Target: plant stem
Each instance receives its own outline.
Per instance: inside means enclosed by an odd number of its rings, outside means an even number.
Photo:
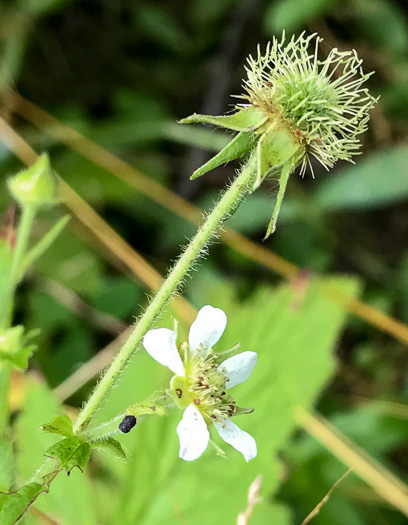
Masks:
[[[235,180],[227,190],[186,248],[139,320],[136,324],[131,334],[94,390],[75,422],[74,429],[75,433],[82,432],[86,427],[108,393],[116,380],[125,367],[129,359],[154,321],[172,295],[177,291],[186,275],[191,269],[193,263],[210,239],[215,234],[222,223],[237,207],[249,191],[250,186],[256,177],[255,155],[251,155],[249,160]]]
[[[59,220],[25,255],[20,268],[18,277],[22,278],[26,272],[43,254],[58,237],[69,221],[71,216],[67,215]]]
[[[23,209],[18,230],[16,245],[14,249],[7,289],[2,297],[0,297],[0,329],[6,329],[11,325],[15,290],[19,280],[19,271],[24,257],[27,250],[27,245],[32,225],[36,212],[36,207],[31,205],[26,204]]]
[[[19,226],[16,244],[13,255],[7,287],[0,299],[0,329],[6,330],[10,327],[12,320],[15,290],[19,279],[19,271],[23,258],[25,254],[33,220],[36,212],[36,208],[28,205],[24,206]],[[0,362],[0,434],[8,428],[9,422],[9,399],[10,377],[10,365],[6,362]]]
[[[3,432],[7,430],[9,423],[9,400],[10,378],[10,368],[8,363],[4,361],[5,362],[0,362],[0,439]]]

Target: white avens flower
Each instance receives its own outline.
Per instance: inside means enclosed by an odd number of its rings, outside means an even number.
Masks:
[[[313,176],[312,156],[327,170],[339,160],[353,162],[353,157],[358,154],[361,146],[359,137],[367,128],[369,113],[377,101],[364,85],[372,73],[363,73],[362,62],[354,51],[340,51],[333,48],[324,59],[319,59],[319,45],[322,39],[315,34],[308,36],[303,33],[298,37],[293,37],[287,42],[284,33],[280,42],[275,38],[268,43],[264,51],[258,46],[257,58],[248,57],[247,78],[244,82],[245,94],[238,96],[244,103],[236,106],[236,112],[225,116],[192,115],[180,122],[211,124],[239,132],[228,145],[214,157],[194,172],[191,178],[195,179],[218,166],[249,153],[248,165],[253,166],[254,178],[250,186],[252,192],[269,176],[279,176],[279,190],[275,206],[266,236],[275,231],[277,219],[290,174],[299,166],[302,177],[308,166]]]
[[[179,351],[176,344],[177,335],[175,331],[165,328],[153,329],[146,333],[143,344],[148,353],[157,361],[167,367],[175,374],[171,381],[170,392],[178,406],[185,410],[177,429],[180,444],[179,457],[187,461],[198,459],[206,449],[210,439],[208,425],[213,425],[222,439],[243,454],[246,461],[255,458],[257,451],[255,439],[230,420],[231,416],[252,411],[237,407],[234,397],[225,391],[243,382],[250,376],[257,361],[257,353],[249,351],[243,352],[220,362],[217,354],[211,349],[220,339],[225,329],[227,321],[226,314],[220,309],[207,305],[200,310],[190,329],[188,342],[182,343]]]

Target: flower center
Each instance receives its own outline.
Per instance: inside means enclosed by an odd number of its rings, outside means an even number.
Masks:
[[[227,378],[224,373],[218,370],[217,355],[210,352],[206,358],[202,357],[198,352],[191,355],[187,345],[182,345],[186,352],[185,367],[185,377],[181,376],[174,376],[171,381],[171,392],[177,404],[181,408],[185,408],[193,402],[208,423],[228,418],[232,416],[236,410],[236,403],[234,397],[226,394],[226,384]]]

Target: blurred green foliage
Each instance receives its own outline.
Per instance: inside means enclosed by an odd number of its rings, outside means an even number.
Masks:
[[[194,182],[187,182],[193,170],[226,144],[228,137],[212,129],[176,125],[176,121],[194,112],[218,114],[234,107],[230,94],[240,94],[246,56],[274,35],[316,31],[325,39],[322,50],[355,48],[364,61],[364,70],[376,70],[369,88],[381,98],[364,141],[364,155],[352,166],[339,165],[329,173],[316,166],[316,179],[291,177],[277,233],[264,245],[310,271],[358,275],[365,301],[408,322],[408,158],[406,140],[408,129],[408,7],[403,0],[166,0],[95,0],[3,0],[0,4],[0,89],[5,105],[11,87],[155,179],[207,210],[238,165],[225,166]],[[298,305],[295,292],[287,286],[269,288],[277,278],[223,245],[216,245],[185,287],[185,295],[197,308],[208,302],[226,309],[230,323],[221,344],[226,348],[240,340],[243,348],[259,351],[260,364],[249,382],[237,388],[238,398],[255,407],[255,413],[242,419],[242,425],[256,436],[261,454],[248,465],[231,449],[227,462],[208,453],[195,464],[182,464],[177,458],[176,414],[165,419],[148,419],[120,441],[131,457],[126,463],[96,451],[84,476],[75,468],[69,479],[60,473],[49,495],[38,500],[38,507],[64,525],[90,524],[231,523],[245,506],[247,489],[257,474],[264,473],[263,498],[249,523],[299,524],[346,469],[311,437],[296,433],[289,407],[300,400],[306,406],[315,405],[334,424],[406,481],[408,474],[406,455],[407,426],[404,420],[360,404],[362,399],[408,403],[407,349],[360,320],[350,318],[345,331],[345,315],[318,293],[319,281],[312,281],[305,302]],[[19,292],[17,318],[30,329],[41,327],[24,405],[15,422],[19,483],[28,479],[55,438],[38,429],[62,411],[51,390],[111,341],[115,328],[94,323],[88,311],[68,308],[63,294],[50,294],[50,281],[60,283],[92,307],[92,312],[109,314],[131,324],[146,303],[146,289],[106,254],[74,220],[40,261]],[[14,125],[38,151],[49,150],[53,166],[98,212],[163,274],[195,228],[33,127],[15,118]],[[388,507],[352,474],[340,485],[314,521],[317,525],[383,523],[402,525],[405,518]],[[169,377],[141,350],[127,369],[121,383],[98,416],[102,422],[165,384]],[[277,182],[271,181],[244,203],[230,221],[231,226],[254,239],[261,239],[272,209]],[[5,176],[22,168],[20,163],[0,144],[0,167],[3,174],[0,208],[5,212],[11,202],[5,190]],[[0,283],[9,263],[8,244],[2,240],[8,219],[4,213],[0,244]],[[34,237],[40,238],[60,212],[41,213],[34,229]],[[0,488],[8,486],[12,469],[9,445],[0,442],[0,455],[10,458],[8,471],[0,472]],[[88,383],[67,401],[79,408],[93,385]],[[353,278],[335,279],[340,288],[357,293]],[[29,514],[23,522],[35,525],[39,518]],[[170,326],[169,314],[159,325]]]

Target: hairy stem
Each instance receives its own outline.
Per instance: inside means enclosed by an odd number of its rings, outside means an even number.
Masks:
[[[84,430],[121,373],[132,355],[140,343],[142,338],[151,326],[155,318],[161,311],[173,293],[177,291],[186,275],[189,271],[194,261],[211,238],[215,234],[222,223],[236,208],[248,192],[256,176],[255,156],[251,157],[235,180],[227,190],[186,248],[139,320],[136,324],[131,334],[96,387],[80,413],[74,425],[74,431],[78,433]]]

